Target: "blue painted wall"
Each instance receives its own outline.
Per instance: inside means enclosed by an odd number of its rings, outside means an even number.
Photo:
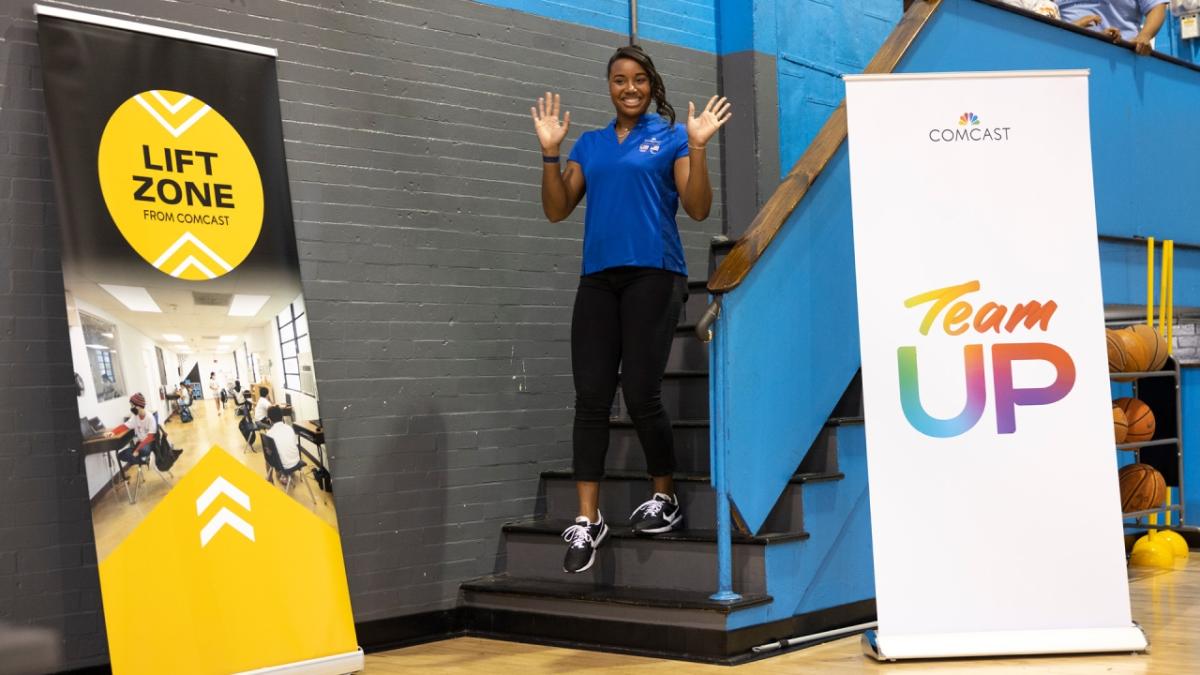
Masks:
[[[781,0],[776,4],[777,54],[781,176],[791,168],[816,135],[823,123],[844,97],[843,74],[861,72],[880,47],[901,16],[903,4],[900,0],[846,0],[831,3],[826,0]]]
[[[1185,514],[1187,523],[1193,525],[1200,523],[1200,453],[1200,416],[1200,366],[1184,366],[1181,370],[1181,412],[1184,461],[1183,484],[1185,496]]]
[[[717,32],[716,15],[718,0],[638,0],[638,39],[667,43],[711,53],[717,53]],[[628,34],[630,17],[628,0],[587,0],[581,3],[568,0],[477,0],[481,3],[520,11],[552,19],[624,34]]]
[[[766,563],[768,591],[774,602],[733,614],[726,625],[731,629],[759,624],[868,599],[875,597],[864,430],[861,425],[839,427],[838,431],[839,467],[845,477],[840,481],[806,484],[803,490],[803,508],[805,529],[811,535],[810,539],[767,548]]]
[[[750,529],[759,528],[828,417],[837,400],[859,366],[858,333],[846,146],[842,146],[743,284],[725,297],[717,330],[725,332],[723,381],[713,385],[726,393],[724,427],[730,456],[727,472],[731,496]]]

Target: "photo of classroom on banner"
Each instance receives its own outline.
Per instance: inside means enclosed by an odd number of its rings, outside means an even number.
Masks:
[[[253,285],[216,279],[202,285],[175,279],[147,267],[94,279],[67,268],[65,273],[68,319],[88,483],[99,559],[103,560],[162,500],[180,478],[209,452],[223,449],[336,528],[329,464],[318,407],[304,300],[296,283]]]

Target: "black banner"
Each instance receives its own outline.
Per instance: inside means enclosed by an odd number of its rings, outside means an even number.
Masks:
[[[119,673],[224,673],[302,668],[305,673],[342,673],[361,670],[324,445],[289,194],[274,54],[263,48],[40,6],[38,30],[59,218],[62,228],[64,282],[84,453],[113,671]]]

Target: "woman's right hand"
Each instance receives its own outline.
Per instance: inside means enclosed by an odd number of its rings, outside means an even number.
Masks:
[[[539,98],[537,108],[531,107],[531,113],[540,145],[544,155],[556,156],[569,128],[570,112],[565,112],[561,123],[559,119],[560,107],[560,99],[559,95],[547,92],[544,98]]]

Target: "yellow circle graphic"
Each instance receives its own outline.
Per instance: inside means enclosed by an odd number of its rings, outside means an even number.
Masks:
[[[98,173],[103,197],[113,221],[131,247],[152,266],[173,277],[195,281],[214,279],[228,273],[244,261],[258,240],[263,221],[263,188],[257,164],[241,136],[223,116],[202,101],[184,93],[162,90],[141,92],[124,102],[111,116],[102,135],[98,156]]]

